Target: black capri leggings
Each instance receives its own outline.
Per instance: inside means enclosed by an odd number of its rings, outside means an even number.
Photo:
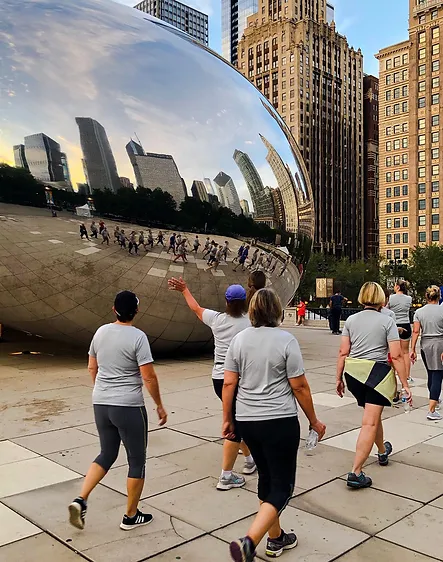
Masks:
[[[300,429],[298,417],[273,419],[265,421],[237,421],[244,441],[250,450],[258,469],[258,497],[262,502],[271,503],[280,514],[288,503],[293,494],[295,482],[297,455],[300,438]]]
[[[116,460],[119,453],[120,444],[122,441],[126,450],[129,467],[128,478],[145,478],[145,468],[148,433],[148,419],[145,407],[94,405],[94,414],[100,441],[101,451],[94,462],[99,465],[106,471],[110,469]]]

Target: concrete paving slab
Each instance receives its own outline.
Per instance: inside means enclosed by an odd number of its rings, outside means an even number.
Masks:
[[[63,450],[67,448],[71,449],[99,443],[97,437],[75,428],[64,429],[52,431],[15,439],[14,442],[30,450],[43,455]]]
[[[345,397],[341,398],[336,394],[334,388],[334,393],[313,393],[313,399],[314,405],[319,405],[326,406],[332,408],[337,408],[351,404],[355,404],[355,399],[350,397]]]
[[[372,538],[337,559],[339,562],[372,562],[376,560],[394,562],[432,562],[437,559],[431,558],[378,538]]]
[[[304,494],[290,501],[290,505],[294,506],[302,510],[367,533],[373,535],[403,518],[421,507],[421,503],[392,495],[370,488],[356,491],[348,489],[345,482],[339,479]]]
[[[227,544],[223,541],[211,536],[206,535],[190,542],[179,546],[165,553],[157,555],[152,559],[156,562],[170,562],[174,560],[179,560],[182,562],[208,562],[209,559],[212,562],[226,562],[229,555]]]
[[[38,457],[38,455],[33,452],[10,441],[0,441],[0,466],[32,458]]]
[[[96,443],[80,447],[69,449],[63,449],[60,451],[46,455],[47,458],[62,466],[74,471],[78,474],[85,475],[91,464],[100,452],[100,445],[97,441]],[[121,446],[114,467],[125,466],[127,462],[126,452],[123,446]]]
[[[22,539],[18,541],[0,548],[0,560],[4,560],[8,562],[45,562],[51,560],[55,562],[83,562],[84,558],[74,552],[67,547],[45,533],[40,534],[27,538]]]
[[[0,504],[0,546],[15,542],[42,532],[40,529],[4,505]],[[10,562],[9,559],[1,558],[2,552],[0,548],[0,559]]]
[[[392,460],[398,462],[436,472],[443,473],[443,448],[433,446],[426,443],[420,443],[404,450],[398,453],[394,453],[392,456]]]
[[[158,431],[153,432],[149,434],[148,445],[148,456],[159,457],[163,455],[167,455],[174,452],[192,448],[202,444],[205,441],[192,436],[179,433],[167,428],[163,428]]]

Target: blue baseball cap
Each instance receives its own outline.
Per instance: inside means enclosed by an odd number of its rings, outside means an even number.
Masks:
[[[240,285],[236,284],[228,287],[227,291],[226,289],[225,297],[227,301],[238,300],[246,300],[246,290]]]

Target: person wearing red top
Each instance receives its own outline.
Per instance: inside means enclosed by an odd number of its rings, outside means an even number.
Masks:
[[[298,320],[297,324],[298,326],[303,325],[305,324],[306,306],[305,302],[301,300],[297,306],[297,312]]]

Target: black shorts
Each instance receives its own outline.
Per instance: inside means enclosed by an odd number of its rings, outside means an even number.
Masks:
[[[346,384],[349,390],[353,395],[356,399],[359,406],[364,408],[366,404],[370,404],[380,406],[391,406],[391,402],[374,389],[362,383],[353,377],[346,373],[345,374]]]
[[[399,328],[403,328],[405,331],[400,334],[399,335],[400,339],[404,340],[408,340],[411,338],[412,334],[411,324],[407,323],[408,324],[397,324],[398,329]]]
[[[232,412],[234,423],[234,427],[235,439],[227,439],[239,443],[243,440],[240,435],[240,430],[237,422],[235,418],[236,410],[236,405],[237,389],[234,396]],[[222,395],[224,380],[222,379],[218,379],[212,378],[215,393],[216,393],[220,400],[222,400]]]

